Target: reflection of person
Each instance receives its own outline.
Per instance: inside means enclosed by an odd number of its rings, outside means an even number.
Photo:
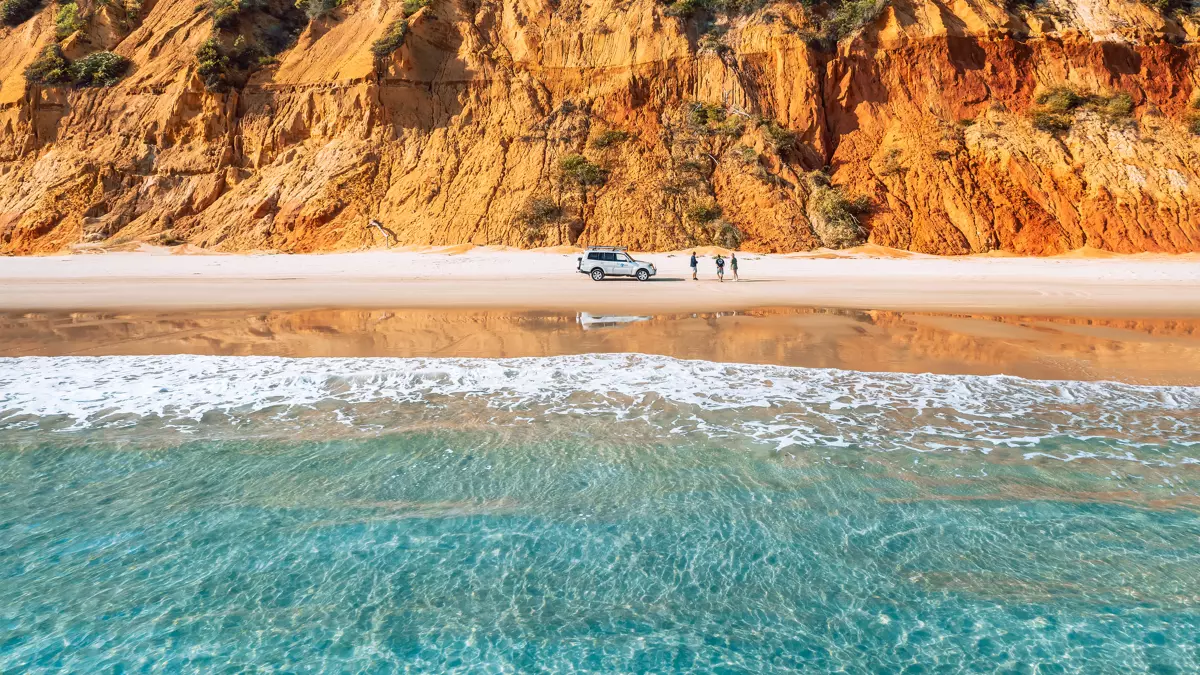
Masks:
[[[738,272],[738,262],[736,256],[736,254],[731,252],[731,255],[729,263],[730,264],[730,268],[734,281],[739,281]]]
[[[698,261],[695,253],[693,250],[690,260],[690,264],[692,271],[693,276],[692,277],[693,280],[697,280]]]
[[[718,280],[723,283],[724,268],[725,262],[723,257],[719,254],[717,254],[715,261],[716,264]]]

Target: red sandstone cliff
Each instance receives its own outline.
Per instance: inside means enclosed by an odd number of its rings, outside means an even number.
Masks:
[[[748,14],[675,18],[656,0],[437,0],[410,18],[404,46],[380,61],[371,47],[404,12],[400,0],[353,0],[305,26],[295,43],[224,92],[209,91],[197,70],[196,51],[215,31],[208,6],[195,0],[151,0],[119,17],[112,4],[79,4],[88,26],[63,41],[66,56],[107,48],[131,60],[129,75],[111,88],[30,85],[23,71],[55,37],[53,5],[17,26],[0,28],[0,252],[54,252],[87,242],[180,241],[223,250],[317,251],[386,245],[375,218],[402,244],[624,244],[640,249],[673,249],[741,233],[744,249],[767,251],[809,249],[833,242],[816,194],[865,198],[853,212],[872,243],[949,255],[1000,249],[1039,256],[1087,246],[1123,252],[1200,250],[1200,138],[1189,129],[1197,96],[1197,23],[1126,0],[1052,0],[1033,10],[984,1],[891,0],[870,24],[832,47],[811,39],[818,17],[797,3],[774,2]],[[1052,132],[1034,128],[1037,95],[1065,85],[1085,96],[1129,93],[1133,110],[1115,117],[1086,104],[1068,113],[1071,128]],[[603,170],[605,181],[581,188],[559,164],[576,153]],[[249,13],[222,40],[260,29],[275,19],[265,12]],[[826,169],[834,189],[807,172]]]

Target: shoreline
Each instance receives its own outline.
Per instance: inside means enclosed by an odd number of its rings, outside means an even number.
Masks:
[[[1005,375],[1044,380],[1104,380],[1147,385],[1200,385],[1200,320],[1078,319],[824,309],[787,309],[644,316],[601,316],[579,313],[489,311],[338,309],[196,312],[0,314],[0,357],[41,356],[150,356],[182,354],[224,356],[459,358],[520,358],[612,353],[637,353],[722,363],[760,364],[866,372],[935,373],[953,375]]]
[[[155,251],[25,258],[0,258],[0,312],[76,311],[165,311],[348,308],[675,313],[803,307],[1128,318],[1200,318],[1200,264],[1193,257],[1041,258],[985,257],[960,258],[740,254],[742,282],[716,282],[711,255],[701,259],[701,282],[692,282],[684,253],[635,255],[658,266],[659,276],[647,283],[618,278],[596,283],[575,271],[577,253],[494,250],[479,248],[459,253],[400,251],[302,255],[178,255]]]

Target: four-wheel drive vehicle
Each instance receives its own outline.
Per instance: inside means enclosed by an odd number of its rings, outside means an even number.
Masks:
[[[578,261],[578,272],[590,275],[593,280],[600,281],[607,276],[631,276],[636,278],[640,281],[645,281],[657,273],[655,266],[650,263],[637,261],[628,255],[626,247],[590,247]]]

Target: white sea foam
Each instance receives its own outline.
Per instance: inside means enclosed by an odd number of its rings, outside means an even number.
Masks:
[[[135,357],[33,357],[0,359],[0,429],[27,426],[43,418],[69,419],[71,428],[82,429],[151,416],[176,425],[198,424],[205,415],[241,416],[278,408],[289,410],[369,403],[422,404],[463,398],[499,410],[549,415],[602,415],[648,419],[665,403],[686,413],[672,415],[672,431],[744,435],[780,448],[814,445],[833,446],[873,444],[882,449],[977,450],[1000,447],[1034,450],[1048,439],[1086,440],[1096,455],[1123,459],[1134,448],[1186,447],[1200,442],[1200,388],[1139,386],[1105,382],[1037,381],[1011,377],[880,373],[689,361],[649,355],[611,354],[512,359],[348,358],[292,359],[275,357],[159,356]],[[352,419],[352,414],[337,408],[339,418]]]

